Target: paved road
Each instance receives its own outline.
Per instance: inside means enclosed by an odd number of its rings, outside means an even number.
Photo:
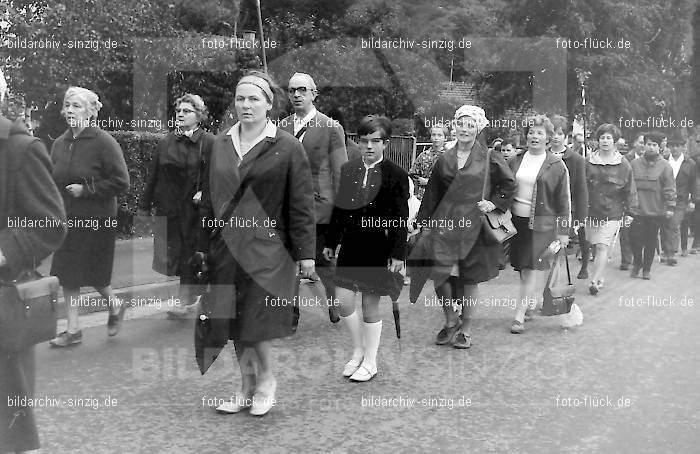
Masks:
[[[37,395],[64,400],[63,405],[37,410],[44,452],[96,453],[381,452],[418,452],[619,453],[698,452],[700,407],[699,367],[700,325],[700,256],[690,256],[674,268],[654,264],[652,281],[634,279],[610,266],[608,287],[597,297],[588,296],[584,281],[577,281],[577,301],[584,311],[584,326],[569,330],[560,329],[556,318],[536,318],[521,337],[509,334],[512,308],[496,306],[494,298],[508,299],[517,294],[516,274],[510,269],[482,288],[490,303],[481,305],[471,350],[459,351],[434,345],[433,337],[441,325],[441,309],[429,306],[434,295],[430,287],[416,306],[408,305],[405,291],[401,298],[403,339],[396,340],[389,303],[383,305],[384,329],[379,356],[379,375],[367,384],[348,383],[339,373],[349,354],[344,327],[328,324],[325,309],[303,308],[298,335],[275,342],[279,404],[262,420],[245,414],[219,416],[210,407],[237,388],[240,378],[229,346],[207,375],[201,377],[194,362],[191,322],[166,320],[162,311],[127,321],[119,337],[107,340],[101,313],[90,315],[100,325],[84,329],[84,344],[71,350],[49,350],[45,345],[37,346]],[[674,297],[675,307],[654,307],[638,301]],[[70,398],[84,399],[71,406]]]

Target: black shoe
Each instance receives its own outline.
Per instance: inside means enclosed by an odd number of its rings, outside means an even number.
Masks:
[[[53,339],[49,341],[51,347],[67,347],[79,344],[82,342],[82,331],[79,330],[75,333],[69,333],[66,331],[60,333]]]
[[[115,336],[119,333],[123,320],[126,310],[129,305],[125,300],[121,300],[121,305],[119,310],[117,314],[113,314],[110,309],[107,325],[108,332],[108,336],[111,337]]]
[[[666,260],[666,264],[669,266],[674,266],[678,264],[677,259],[676,259],[673,257],[667,257]]]
[[[578,279],[587,279],[589,276],[587,269],[583,269],[583,267],[579,272],[577,276]]]
[[[444,326],[439,332],[436,337],[435,343],[438,345],[444,345],[449,344],[453,342],[458,331],[462,324],[458,323],[451,327]]]
[[[628,264],[621,264],[619,268],[621,270],[622,270],[626,271],[630,269],[630,265]]]
[[[642,276],[643,279],[646,280],[650,280],[651,278],[650,271],[643,271]]]
[[[331,307],[328,308],[329,318],[330,322],[336,324],[334,323],[338,323],[340,321],[340,317],[335,310]]]

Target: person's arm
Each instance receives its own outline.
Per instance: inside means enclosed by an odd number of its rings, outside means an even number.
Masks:
[[[566,236],[568,239],[569,228],[572,219],[571,208],[572,203],[571,198],[569,174],[568,169],[562,160],[560,163],[563,170],[559,176],[556,192],[553,196],[556,204],[556,217],[557,233],[560,238]]]
[[[409,196],[408,175],[402,170],[396,175],[397,180],[392,182],[391,195],[392,207],[390,207],[391,219],[393,224],[388,230],[388,239],[391,249],[390,258],[397,260],[404,261],[406,252],[406,240],[408,232],[406,221],[409,216],[408,200]]]
[[[325,242],[324,247],[331,249],[335,251],[342,239],[347,222],[347,210],[351,207],[349,199],[349,195],[352,190],[352,183],[350,179],[350,169],[348,165],[344,165],[341,169],[340,183],[338,192],[332,212],[331,219],[325,237]]]
[[[575,209],[577,220],[580,221],[584,220],[588,215],[588,210],[589,198],[588,187],[586,179],[586,162],[584,158],[576,160],[575,165],[577,166],[576,179],[574,183],[574,194],[576,201]]]
[[[117,196],[128,190],[130,184],[130,180],[123,153],[119,145],[111,136],[108,135],[100,140],[99,145],[103,148],[100,150],[101,168],[101,177],[90,181],[83,185],[83,191],[80,197],[95,198],[108,198]]]
[[[330,163],[332,175],[332,181],[334,194],[337,194],[340,186],[340,178],[341,166],[348,161],[348,156],[345,143],[345,134],[341,124],[337,124],[329,129],[331,134],[330,139]]]
[[[310,165],[300,142],[294,140],[288,169],[287,184],[289,211],[288,216],[289,222],[288,226],[292,258],[296,261],[315,259],[316,245],[314,204]]]
[[[664,166],[660,178],[662,197],[665,203],[665,212],[672,212],[676,205],[677,194],[676,189],[675,179],[673,175],[673,171],[671,166],[668,162],[664,162]]]
[[[22,153],[21,162],[16,178],[16,208],[14,215],[20,218],[45,222],[45,227],[26,228],[16,227],[0,230],[0,249],[4,258],[4,267],[9,268],[9,275],[15,275],[22,271],[39,265],[40,261],[58,249],[66,234],[66,215],[61,196],[52,177],[50,158],[42,143],[36,140]]]

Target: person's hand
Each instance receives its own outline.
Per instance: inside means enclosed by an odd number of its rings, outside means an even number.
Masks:
[[[404,266],[404,262],[401,260],[399,260],[392,258],[389,261],[388,268],[390,272],[394,273],[398,272],[402,270]]]
[[[558,235],[558,239],[561,244],[561,247],[567,247],[569,243],[569,236],[567,235]]]
[[[478,203],[477,201],[477,206],[482,213],[487,213],[493,211],[496,207],[494,203],[488,200],[481,199]]]
[[[316,275],[315,268],[315,259],[304,259],[299,261],[298,262],[299,274],[301,278],[311,279],[315,279]]]
[[[672,218],[674,216],[674,212],[672,211],[666,211],[665,213],[665,217],[668,219]]]
[[[201,201],[202,195],[202,191],[198,191],[193,197],[192,200],[195,205],[198,205]]]
[[[419,177],[417,178],[419,185],[424,186],[426,186],[428,183],[428,178],[423,177]]]
[[[333,249],[326,247],[324,247],[322,253],[325,259],[329,261],[331,261],[333,260],[335,256],[335,252]]]
[[[66,191],[74,197],[77,198],[81,196],[83,194],[84,190],[84,186],[81,184],[70,184],[65,187]]]
[[[695,206],[694,202],[689,202],[687,206],[687,210],[688,212],[692,212],[695,211]]]

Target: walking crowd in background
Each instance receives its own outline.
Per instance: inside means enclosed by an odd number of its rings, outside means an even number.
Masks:
[[[579,279],[586,279],[590,295],[605,296],[607,264],[619,237],[622,268],[633,278],[651,279],[656,254],[669,266],[677,266],[679,256],[700,253],[698,156],[689,157],[684,134],[649,131],[635,137],[629,152],[620,146],[621,132],[614,124],[602,124],[593,133],[598,147],[589,151],[571,136],[571,123],[561,116],[534,115],[526,122],[524,147],[517,152],[512,138],[485,145],[489,121],[483,109],[470,104],[456,108],[453,119],[430,128],[431,147],[418,155],[408,170],[392,162],[387,154],[393,127],[387,117],[371,115],[360,120],[356,142],[347,138],[342,125],[316,109],[317,87],[311,74],[295,73],[287,83],[287,96],[295,113],[279,121],[269,117],[281,91],[267,74],[251,70],[237,82],[234,105],[238,122],[215,137],[200,126],[208,111],[200,95],[186,93],[175,101],[176,129],[163,138],[154,154],[138,209],[141,216],[155,215],[153,270],[180,278],[182,308],[170,312],[171,317],[196,316],[197,323],[207,321],[209,341],[221,348],[232,339],[243,379],[240,390],[216,410],[226,413],[248,412],[263,416],[273,407],[277,384],[271,340],[295,334],[300,310],[294,305],[267,305],[271,298],[295,301],[301,278],[321,282],[326,292],[330,321],[347,327],[349,362],[338,365],[338,372],[352,381],[365,382],[377,375],[382,323],[378,302],[383,295],[397,300],[407,272],[418,293],[430,279],[444,311],[444,324],[435,335],[436,344],[469,349],[478,306],[463,301],[479,301],[479,285],[497,277],[508,261],[520,277],[518,300],[509,332],[521,335],[541,302],[543,278],[558,259],[558,250],[580,252]],[[68,128],[53,144],[50,153],[19,124],[0,118],[0,277],[10,280],[54,252],[51,273],[59,278],[66,304],[68,327],[49,342],[56,349],[82,343],[78,314],[81,287],[93,287],[109,301],[108,336],[117,336],[128,308],[111,287],[116,231],[106,219],[116,216],[118,196],[129,188],[129,174],[119,145],[108,133],[93,125],[101,106],[97,93],[83,87],[70,87],[65,94],[62,112]],[[18,352],[1,351],[0,386],[3,395],[33,394],[33,348]],[[15,450],[35,449],[38,444],[32,413],[7,407],[0,415],[0,435]],[[509,217],[517,233],[502,244],[486,233],[489,213]],[[53,218],[67,221],[53,229],[8,227],[6,220],[18,216],[30,219]],[[91,228],[91,219],[98,219],[100,228]]]

